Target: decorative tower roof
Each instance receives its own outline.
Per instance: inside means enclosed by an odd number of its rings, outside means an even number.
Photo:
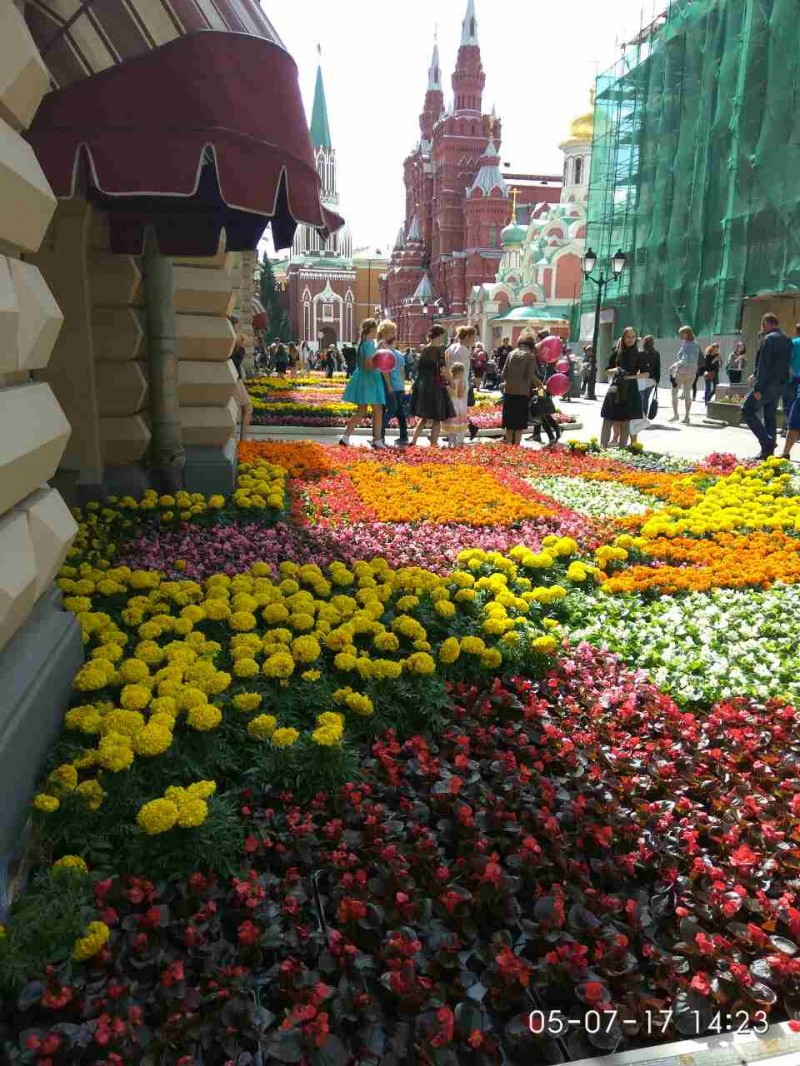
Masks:
[[[405,240],[404,229],[405,228],[401,227],[398,234],[394,247],[398,250],[404,249],[405,245]]]
[[[433,290],[429,276],[426,272],[421,279],[412,297],[413,300],[417,300],[425,302],[433,298]]]
[[[590,93],[590,111],[578,117],[571,122],[569,136],[566,141],[559,146],[562,150],[573,146],[592,142],[594,133],[594,121],[595,91],[593,87]]]
[[[466,13],[462,25],[461,43],[458,52],[456,68],[452,78],[452,84],[454,95],[454,111],[482,112],[482,94],[485,84],[485,75],[482,67],[474,0],[468,0]]]
[[[428,73],[428,82],[423,111],[419,119],[420,129],[424,140],[430,141],[434,127],[442,112],[444,105],[444,96],[442,86],[438,42],[435,37],[433,52]]]
[[[428,91],[442,91],[441,72],[438,45],[438,40],[435,39],[431,64],[428,74]]]
[[[479,47],[477,17],[476,19],[474,0],[468,0],[466,15],[462,23],[462,27],[461,46],[475,46]]]
[[[415,213],[412,219],[406,238],[406,243],[419,242],[422,240],[421,229],[418,215]]]
[[[320,63],[317,70],[314,99],[312,111],[312,117],[310,129],[311,138],[314,148],[332,148],[332,144],[329,123],[322,72]]]
[[[480,189],[485,196],[491,195],[493,189],[499,188],[501,196],[505,198],[509,198],[509,190],[499,168],[499,156],[493,140],[491,138],[480,160],[480,168],[473,183],[468,190],[467,195],[471,195],[476,189]]]

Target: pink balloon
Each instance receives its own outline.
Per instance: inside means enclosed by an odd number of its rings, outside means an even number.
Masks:
[[[554,363],[562,356],[563,350],[563,345],[561,339],[555,336],[548,336],[541,341],[538,346],[539,353],[546,362],[550,363]]]
[[[568,374],[570,366],[569,358],[561,356],[555,364],[555,371],[560,374]]]
[[[379,349],[372,357],[372,362],[373,368],[383,372],[389,372],[395,367],[395,356],[390,350],[384,349]]]
[[[560,373],[556,373],[549,378],[546,383],[549,393],[554,396],[560,397],[566,395],[570,388],[570,381],[568,376]]]

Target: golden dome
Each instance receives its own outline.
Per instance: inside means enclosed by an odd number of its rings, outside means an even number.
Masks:
[[[595,91],[593,87],[590,93],[591,110],[585,114],[578,117],[571,122],[569,136],[564,146],[576,143],[591,142],[593,138],[594,124],[594,109]]]

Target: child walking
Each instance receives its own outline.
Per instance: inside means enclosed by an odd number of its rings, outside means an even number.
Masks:
[[[446,423],[448,438],[451,447],[459,447],[465,445],[465,439],[468,429],[468,388],[465,365],[461,363],[453,363],[451,370],[452,381],[449,388],[451,398],[455,412],[454,418]]]

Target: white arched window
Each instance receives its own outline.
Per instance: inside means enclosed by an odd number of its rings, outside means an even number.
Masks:
[[[311,296],[310,291],[307,287],[303,293],[302,299],[303,305],[303,339],[308,341],[314,339],[311,333],[312,324],[311,315]]]
[[[577,157],[574,161],[574,179],[573,183],[576,185],[582,184],[583,170],[583,158]]]

